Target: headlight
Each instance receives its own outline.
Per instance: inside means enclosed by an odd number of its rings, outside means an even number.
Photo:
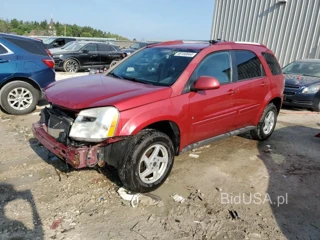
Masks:
[[[113,137],[115,133],[117,127],[119,116],[119,111],[114,107],[103,107],[99,108],[94,108],[81,111],[74,122],[71,129],[70,133],[70,137],[74,139],[79,141],[96,142],[101,142],[109,137]]]
[[[303,89],[302,92],[302,93],[307,94],[312,94],[318,92],[320,89],[320,84],[314,84],[310,86]]]

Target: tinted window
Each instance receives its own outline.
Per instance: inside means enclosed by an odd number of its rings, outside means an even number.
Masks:
[[[48,55],[42,42],[38,41],[34,41],[26,39],[20,39],[4,37],[5,40],[9,41],[19,47],[31,53],[38,55],[42,55],[46,56]]]
[[[88,50],[89,52],[96,51],[97,51],[97,45],[95,44],[89,44],[85,46],[82,50]]]
[[[277,75],[282,73],[281,67],[280,66],[278,62],[275,57],[271,54],[267,53],[262,53],[262,54],[266,61],[273,75]]]
[[[197,79],[201,76],[208,76],[215,77],[221,84],[230,82],[231,80],[231,68],[229,52],[218,52],[211,54],[204,59],[199,65],[195,73],[196,75],[197,76],[192,76],[196,79]]]
[[[98,47],[99,47],[99,51],[114,51],[114,49],[110,46],[106,44],[99,44]]]
[[[237,70],[237,79],[240,80],[254,78],[265,76],[262,65],[260,61],[256,55],[253,52],[249,51],[233,51],[234,55],[233,56],[234,60]]]
[[[4,54],[8,52],[7,51],[1,44],[0,46],[0,54]]]
[[[113,49],[114,47],[114,51],[120,51],[120,48],[117,46],[112,46]]]

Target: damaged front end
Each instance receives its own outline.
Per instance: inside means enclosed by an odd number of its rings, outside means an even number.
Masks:
[[[73,168],[77,169],[96,166],[103,167],[106,163],[111,166],[118,167],[122,160],[125,153],[122,149],[126,149],[130,141],[130,137],[109,137],[100,142],[91,142],[79,140],[70,137],[70,132],[72,127],[75,123],[78,115],[73,112],[63,110],[57,107],[52,107],[48,108],[44,108],[41,112],[41,116],[40,121],[32,125],[32,130],[35,137],[40,143],[56,156],[70,164]]]

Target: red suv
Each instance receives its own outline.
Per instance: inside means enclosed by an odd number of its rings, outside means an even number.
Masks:
[[[109,165],[117,168],[120,178],[127,189],[136,192],[148,192],[158,187],[165,181],[173,166],[174,156],[217,140],[249,131],[255,139],[265,140],[273,133],[283,100],[284,78],[280,67],[272,52],[262,44],[211,41],[207,42],[195,42],[173,41],[148,46],[134,53],[111,68],[104,74],[91,75],[55,82],[44,91],[50,106],[42,111],[40,122],[33,124],[34,135],[46,148],[75,168],[80,168]]]

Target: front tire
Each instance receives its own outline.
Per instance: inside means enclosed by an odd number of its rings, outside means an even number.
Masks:
[[[14,81],[7,84],[2,88],[1,93],[1,105],[6,112],[10,114],[17,115],[21,115],[31,113],[35,109],[39,99],[39,91],[32,86],[28,83],[21,81]]]
[[[120,60],[121,59],[114,59],[110,64],[109,68],[110,66],[110,68],[117,64]]]
[[[63,67],[64,71],[66,72],[75,73],[79,71],[80,67],[79,63],[74,59],[68,59],[64,62]]]
[[[171,140],[165,133],[150,129],[146,129],[137,134],[132,140],[129,146],[128,151],[118,170],[120,178],[125,188],[133,192],[139,192],[141,193],[153,191],[164,183],[171,171],[174,161],[174,148]]]
[[[256,129],[252,130],[251,133],[252,137],[257,140],[263,141],[269,138],[272,134],[275,128],[277,120],[278,112],[277,108],[276,107],[273,103],[269,103],[266,107],[264,111]]]

